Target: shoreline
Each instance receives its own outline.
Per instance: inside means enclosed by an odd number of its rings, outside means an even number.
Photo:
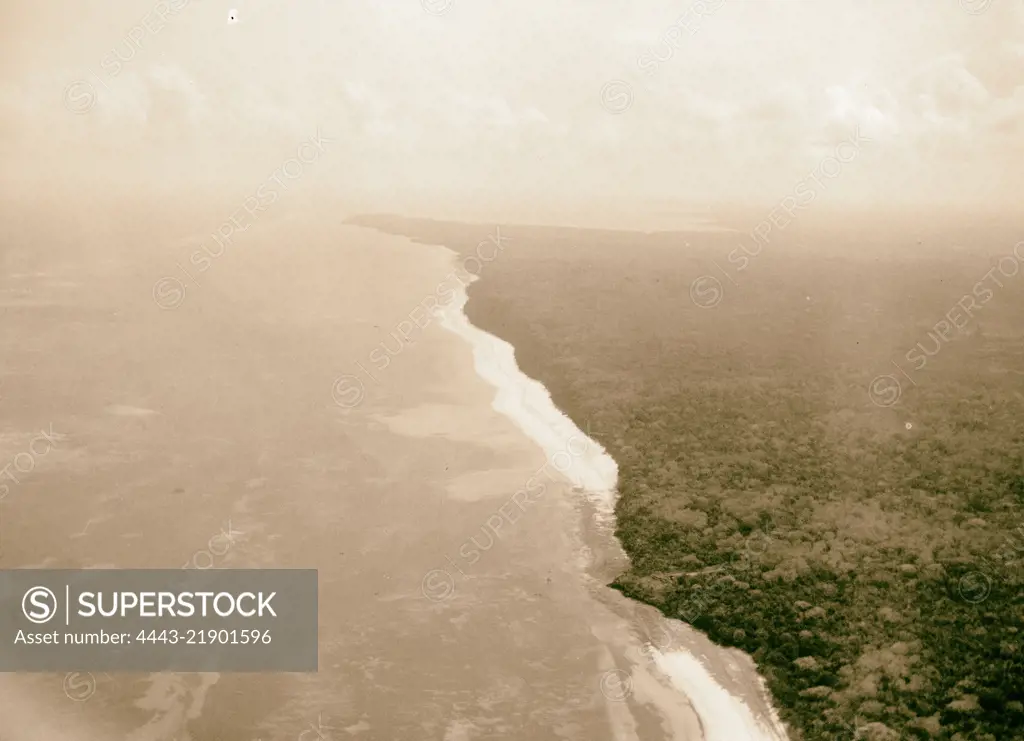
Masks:
[[[496,391],[491,408],[508,418],[545,453],[546,457],[583,497],[578,513],[581,519],[582,575],[594,600],[629,621],[631,636],[608,636],[624,649],[632,664],[631,689],[655,674],[663,690],[678,693],[700,721],[703,741],[789,741],[763,680],[749,655],[712,644],[709,639],[684,622],[666,617],[655,608],[625,596],[608,585],[630,560],[615,534],[618,465],[602,445],[585,434],[568,414],[556,405],[551,393],[541,382],[527,374],[516,361],[517,349],[511,342],[474,324],[468,315],[469,287],[482,279],[473,274],[466,285],[460,285],[452,299],[436,310],[444,329],[460,337],[472,349],[475,373]],[[649,688],[645,693],[670,723],[670,699]],[[649,635],[648,619],[656,621],[656,631],[670,639],[663,643],[639,634],[640,623]],[[562,468],[554,461],[559,454],[567,455],[571,463]],[[580,454],[572,450],[573,441],[580,438],[586,441]],[[441,244],[455,262],[459,251]],[[733,659],[743,656],[742,667]],[[715,674],[728,673],[724,681]]]

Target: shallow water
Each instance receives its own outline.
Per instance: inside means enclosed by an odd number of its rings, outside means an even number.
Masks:
[[[215,568],[269,567],[318,568],[320,580],[320,671],[316,674],[6,675],[0,679],[0,734],[9,741],[122,738],[137,741],[242,741],[323,737],[373,739],[699,739],[709,704],[675,689],[643,641],[673,650],[693,638],[602,586],[621,563],[621,553],[598,516],[607,514],[611,465],[593,441],[567,442],[580,432],[544,405],[541,390],[516,377],[507,346],[471,344],[444,328],[458,328],[458,314],[421,322],[382,358],[379,347],[451,273],[450,253],[358,228],[315,229],[305,220],[261,224],[189,286],[181,306],[163,311],[153,302],[153,282],[174,269],[182,254],[161,245],[86,245],[71,253],[17,255],[19,289],[31,290],[35,303],[10,309],[0,332],[3,386],[0,408],[0,459],[7,460],[38,428],[52,425],[60,442],[4,500],[0,517],[1,566],[176,568],[209,558]],[[586,495],[557,471],[549,452],[563,442],[574,460],[566,470]],[[473,368],[491,367],[513,396],[498,394]],[[739,664],[732,686],[743,688],[750,672]],[[231,533],[228,549],[207,547],[225,532]]]
[[[617,464],[598,442],[590,438],[553,404],[550,394],[541,383],[523,374],[516,364],[514,347],[507,342],[472,325],[464,312],[468,297],[465,287],[460,286],[454,298],[440,310],[441,326],[463,338],[472,347],[474,366],[477,374],[496,390],[492,407],[515,423],[520,430],[546,453],[552,468],[569,479],[574,486],[582,489],[601,514],[610,515],[614,512],[616,483],[618,475]]]

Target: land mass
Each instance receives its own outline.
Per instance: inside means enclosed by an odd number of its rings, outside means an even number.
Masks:
[[[618,535],[632,563],[612,586],[704,631],[715,641],[752,654],[794,739],[1024,739],[1024,592],[1022,579],[1024,478],[1024,341],[1024,279],[1009,230],[989,229],[958,250],[933,221],[930,225],[878,225],[873,229],[799,224],[760,249],[740,232],[643,233],[502,225],[510,247],[467,268],[483,277],[469,288],[468,316],[473,323],[513,344],[520,369],[545,384],[557,405],[601,442],[619,463]],[[351,221],[472,256],[478,248],[480,226],[376,215]],[[991,294],[965,315],[954,309],[983,282]],[[991,272],[1000,259],[1008,273]]]

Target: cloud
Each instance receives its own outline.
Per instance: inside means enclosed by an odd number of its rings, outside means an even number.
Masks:
[[[529,106],[515,109],[500,95],[472,95],[451,90],[445,97],[448,122],[465,129],[494,129],[504,132],[526,126],[549,123],[548,117],[535,107]]]
[[[830,86],[826,91],[827,105],[825,116],[827,123],[838,127],[847,133],[853,130],[860,130],[868,137],[874,140],[887,139],[898,134],[900,130],[899,115],[899,106],[893,93],[886,88],[871,90],[866,85]]]
[[[929,63],[912,79],[907,91],[914,96],[917,103],[940,117],[948,119],[958,119],[967,118],[990,102],[992,96],[982,83],[966,68],[963,54],[955,53],[938,58]]]
[[[607,0],[457,2],[444,16],[430,15],[415,1],[394,6],[340,4],[326,1],[296,6],[258,3],[245,9],[243,22],[229,27],[221,9],[195,2],[144,44],[119,74],[96,82],[97,103],[87,115],[74,115],[60,105],[65,86],[83,75],[76,63],[97,63],[138,17],[125,0],[111,18],[95,20],[74,37],[74,53],[51,43],[45,61],[27,40],[21,66],[11,66],[0,81],[0,156],[28,162],[44,146],[52,165],[47,177],[81,165],[97,177],[139,178],[150,168],[192,161],[213,177],[248,177],[247,168],[265,167],[318,126],[337,140],[337,170],[323,169],[338,181],[429,188],[436,182],[473,193],[496,178],[531,189],[541,198],[588,191],[645,192],[683,197],[736,193],[772,199],[858,128],[884,161],[861,162],[865,188],[883,195],[899,173],[899,195],[937,184],[950,191],[977,187],[1024,145],[1024,43],[1024,11],[1016,16],[1003,4],[980,16],[966,16],[954,2],[927,15],[913,3],[894,9],[872,0],[836,8],[777,0],[724,4],[652,70],[638,70],[635,60],[659,41],[688,5],[661,0],[629,5]],[[630,109],[615,116],[601,107],[600,89],[609,79],[630,79],[636,97]],[[50,26],[34,23],[37,36]]]

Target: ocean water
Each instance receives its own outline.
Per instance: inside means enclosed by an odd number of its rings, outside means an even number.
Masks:
[[[0,735],[11,740],[115,738],[143,741],[309,737],[322,719],[338,739],[350,728],[364,739],[536,739],[695,740],[747,727],[725,719],[750,716],[729,683],[727,661],[679,621],[662,621],[673,639],[657,643],[666,657],[686,650],[691,663],[673,670],[656,651],[642,652],[646,622],[635,615],[653,608],[630,602],[588,574],[577,523],[598,533],[585,541],[595,559],[615,551],[613,506],[617,473],[613,459],[555,408],[543,387],[518,371],[512,347],[468,325],[463,294],[366,384],[363,403],[342,409],[331,392],[338,375],[357,373],[390,322],[404,319],[450,270],[450,254],[366,229],[322,229],[311,219],[275,225],[270,220],[247,232],[243,250],[224,254],[173,310],[154,304],[153,281],[174,271],[178,250],[140,250],[134,242],[66,256],[70,286],[46,283],[56,261],[27,254],[17,273],[46,273],[23,280],[42,306],[22,307],[4,328],[1,451],[6,462],[51,422],[59,443],[4,500],[3,558],[10,567],[49,566],[179,567],[214,548],[217,568],[316,567],[321,575],[320,673],[314,674],[13,675],[0,678]],[[552,479],[547,492],[510,520],[499,517],[509,498],[545,459]],[[219,538],[224,530],[240,533],[225,552]],[[741,730],[729,740],[774,738]],[[737,659],[735,674],[749,680],[751,671]],[[462,545],[480,545],[472,559],[463,557]],[[437,582],[449,587],[442,595],[428,590]]]

